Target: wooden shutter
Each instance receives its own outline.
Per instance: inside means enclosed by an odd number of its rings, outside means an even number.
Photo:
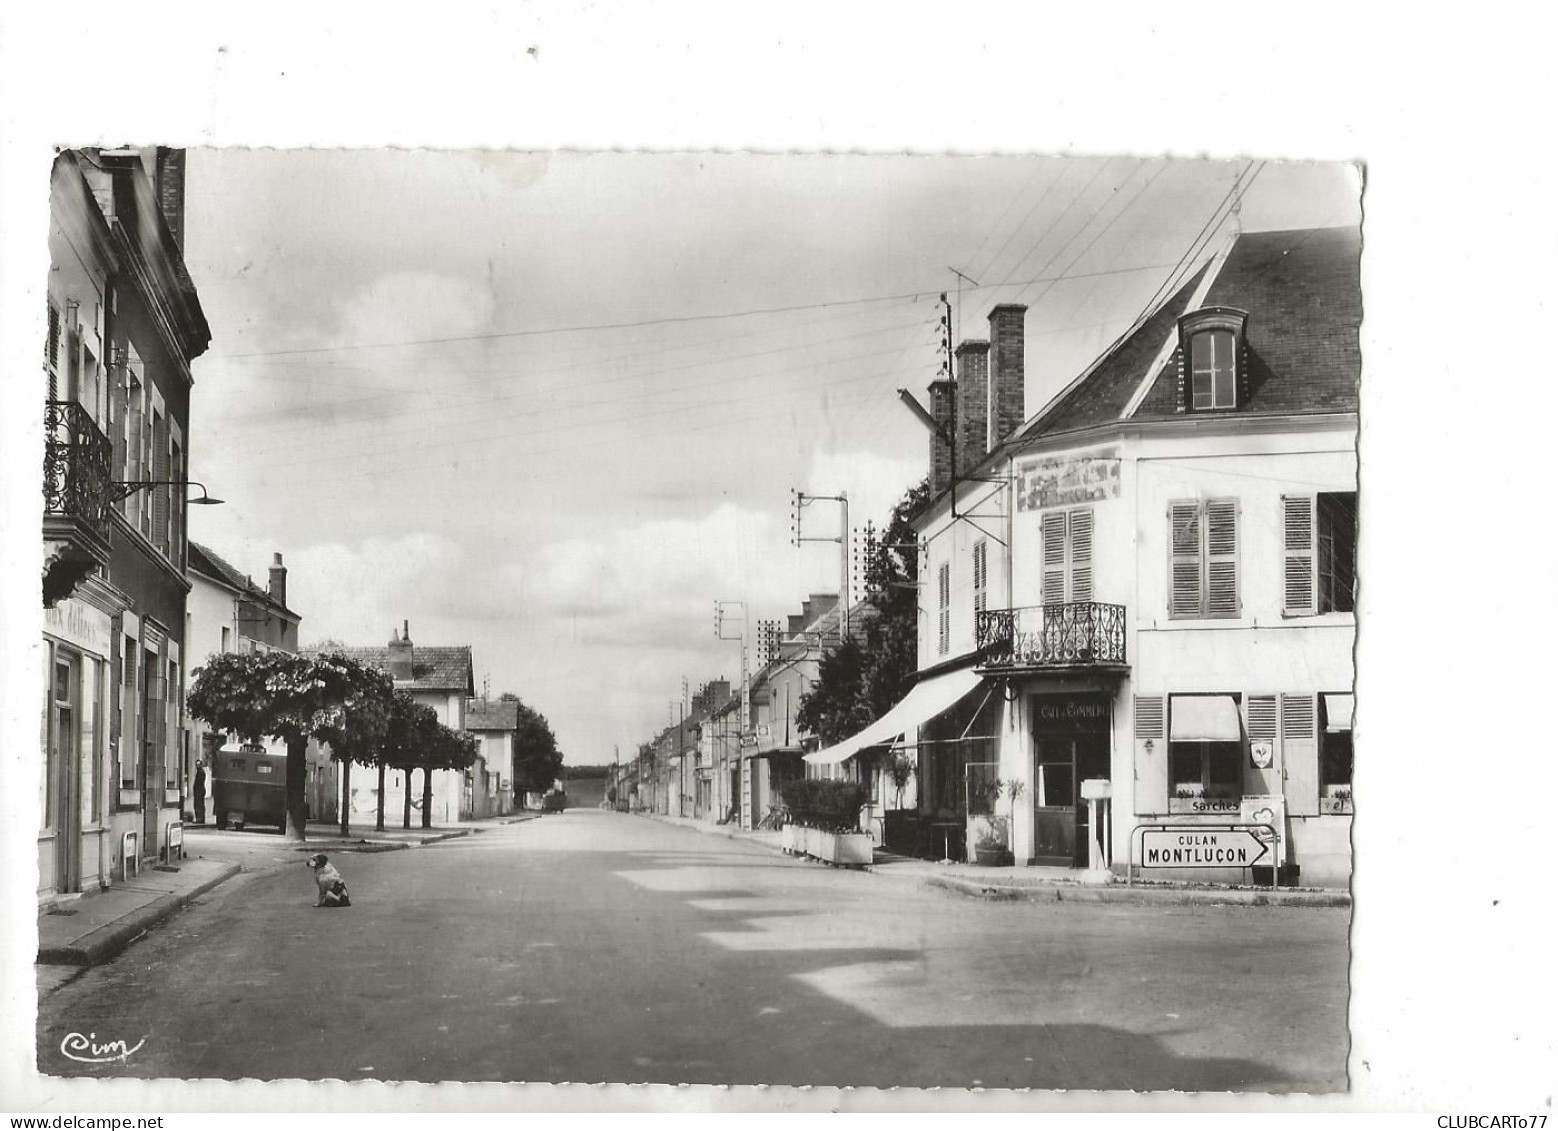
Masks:
[[[987,585],[988,581],[987,562],[988,543],[982,539],[974,547],[973,554],[974,606],[976,613],[985,611],[987,604]]]
[[[944,562],[938,571],[939,589],[939,652],[944,654],[949,650],[950,638],[950,565]]]
[[[173,488],[166,486],[151,487],[151,539],[154,545],[166,553],[168,546],[168,527],[171,493]],[[165,418],[160,414],[154,414],[152,433],[152,471],[149,478],[156,481],[165,481],[171,478],[168,472],[168,449],[169,439]]]
[[[48,302],[48,331],[45,354],[45,358],[49,384],[49,400],[59,400],[57,371],[61,321],[59,308],[52,302]]]
[[[1068,566],[1069,588],[1068,600],[1076,602],[1090,602],[1093,598],[1092,574],[1093,514],[1092,509],[1083,509],[1069,512],[1069,561]]]
[[[1170,577],[1169,616],[1177,618],[1193,618],[1202,616],[1201,508],[1197,501],[1172,502],[1169,509],[1171,573]]]
[[[1168,812],[1169,786],[1168,759],[1169,753],[1165,727],[1165,697],[1159,696],[1135,696],[1133,702],[1134,724],[1134,769],[1133,812],[1138,815],[1158,815]]]
[[[1067,520],[1065,512],[1051,511],[1044,514],[1041,521],[1042,555],[1042,579],[1041,600],[1043,605],[1062,604],[1066,598],[1066,572]]]
[[[1245,792],[1270,795],[1282,793],[1280,752],[1278,748],[1278,701],[1276,695],[1249,695],[1246,699],[1246,728],[1250,742],[1268,742],[1272,745],[1273,759],[1271,766],[1264,768],[1255,766],[1252,759],[1245,769]]]
[[[1281,698],[1281,724],[1282,732],[1281,755],[1283,790],[1289,815],[1310,816],[1319,814],[1319,774],[1315,698],[1313,694],[1284,694]]]
[[[1284,580],[1283,610],[1286,615],[1309,615],[1316,611],[1315,542],[1315,500],[1313,495],[1283,496]]]
[[[1207,602],[1205,615],[1209,617],[1237,617],[1239,613],[1237,520],[1238,505],[1236,500],[1213,500],[1206,502]]]

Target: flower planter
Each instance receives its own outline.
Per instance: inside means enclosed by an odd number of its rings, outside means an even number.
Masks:
[[[1004,845],[976,844],[975,849],[975,863],[980,866],[993,867],[1006,865],[1010,863],[1010,854]]]
[[[868,833],[835,833],[785,824],[781,831],[781,846],[787,851],[805,855],[834,865],[858,867],[869,866],[872,861],[872,839]]]

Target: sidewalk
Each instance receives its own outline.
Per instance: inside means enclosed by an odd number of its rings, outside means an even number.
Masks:
[[[1144,905],[1224,905],[1306,907],[1350,907],[1350,893],[1338,890],[1236,887],[1137,880],[1128,886],[1122,877],[1111,883],[1083,883],[1071,869],[1040,867],[985,867],[964,863],[943,863],[899,856],[878,850],[869,871],[874,875],[934,887],[977,898],[1042,902],[1126,903]],[[688,818],[642,813],[636,815],[710,834],[752,842],[780,853],[780,834],[776,831],[755,831]]]
[[[38,966],[66,968],[46,975],[40,970],[40,993],[113,956],[192,901],[238,874],[274,871],[301,861],[307,852],[373,852],[406,849],[481,832],[538,817],[540,813],[528,812],[429,829],[360,830],[354,825],[350,840],[341,839],[338,826],[309,826],[307,842],[295,842],[267,832],[218,831],[212,826],[189,826],[185,834],[184,857],[171,869],[146,866],[141,874],[99,891],[38,909]]]

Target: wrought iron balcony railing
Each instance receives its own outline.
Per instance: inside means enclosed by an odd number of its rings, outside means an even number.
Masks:
[[[976,643],[987,667],[1036,667],[1079,668],[1104,666],[1117,667],[1126,665],[1125,606],[1092,602],[1074,602],[979,612],[976,618]]]
[[[45,406],[45,447],[43,477],[45,519],[77,520],[106,541],[109,535],[111,491],[110,443],[85,408],[76,402],[49,400]]]

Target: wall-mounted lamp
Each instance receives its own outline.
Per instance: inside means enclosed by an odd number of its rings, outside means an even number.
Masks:
[[[206,488],[203,484],[193,481],[176,481],[139,480],[135,481],[116,482],[111,485],[111,502],[117,502],[123,500],[136,491],[162,486],[198,487],[201,492],[201,497],[186,500],[189,505],[222,505],[225,500],[209,496]]]

